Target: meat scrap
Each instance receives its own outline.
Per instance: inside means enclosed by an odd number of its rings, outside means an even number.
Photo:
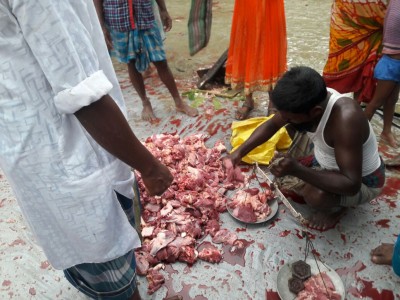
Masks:
[[[326,273],[327,272],[323,272],[312,276],[304,282],[304,290],[297,294],[296,300],[340,300],[342,296],[338,294],[332,281]]]
[[[268,204],[268,200],[273,199],[273,192],[268,189],[264,189],[261,193],[258,188],[248,188],[250,189],[237,190],[232,199],[228,204],[228,206],[232,211],[232,215],[243,222],[252,223],[259,221],[265,220],[271,213],[271,209]]]
[[[162,275],[153,266],[162,263],[172,263],[179,261],[192,265],[199,259],[212,263],[219,263],[222,258],[222,252],[216,248],[208,248],[198,251],[196,241],[209,235],[215,243],[221,243],[233,245],[237,239],[237,235],[226,229],[221,229],[219,214],[226,211],[226,190],[235,188],[237,184],[242,184],[245,179],[241,177],[240,169],[236,171],[240,182],[232,182],[227,179],[222,163],[221,157],[226,148],[221,142],[217,142],[212,149],[205,146],[206,135],[200,134],[189,136],[181,139],[178,135],[157,134],[150,137],[144,143],[151,153],[169,168],[174,177],[174,181],[163,195],[152,197],[147,194],[139,173],[137,175],[139,187],[141,193],[142,215],[141,221],[143,242],[141,248],[135,250],[139,275],[146,275],[149,283],[148,294],[153,293],[163,285]]]
[[[222,254],[220,250],[215,247],[211,247],[211,246],[201,250],[198,255],[199,259],[212,263],[219,263],[222,259]]]

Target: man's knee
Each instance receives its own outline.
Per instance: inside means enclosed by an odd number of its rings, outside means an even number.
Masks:
[[[334,207],[338,206],[340,201],[339,198],[332,194],[323,191],[314,187],[309,187],[305,188],[304,198],[307,204],[311,207],[318,210],[325,210]]]

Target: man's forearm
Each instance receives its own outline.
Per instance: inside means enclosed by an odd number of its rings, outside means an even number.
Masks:
[[[319,170],[312,169],[304,166],[300,165],[298,169],[291,175],[295,176],[308,183],[326,192],[342,195],[346,195],[350,196],[354,195],[359,191],[361,183],[361,178],[358,183],[356,180],[352,180],[344,175],[337,171]]]
[[[98,143],[107,151],[144,175],[147,171],[152,168],[152,164],[159,162],[136,137],[118,106],[110,96],[106,95],[101,99],[86,107],[84,107],[75,113],[75,115],[87,131],[93,138]]]
[[[158,6],[161,13],[162,12],[167,11],[166,5],[164,0],[156,0]]]
[[[94,3],[98,17],[99,20],[102,27],[105,26],[104,16],[103,5],[103,0],[93,0],[94,2]]]

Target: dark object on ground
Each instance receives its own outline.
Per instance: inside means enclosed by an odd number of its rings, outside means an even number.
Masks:
[[[198,89],[206,89],[207,84],[213,82],[217,83],[221,85],[225,85],[225,63],[227,59],[228,49],[221,55],[221,56],[217,61],[211,68],[207,70],[202,71],[202,70],[198,71],[198,75],[201,76],[197,84]],[[206,71],[205,75],[204,73]]]
[[[295,262],[292,265],[292,275],[297,278],[303,281],[310,277],[311,275],[311,266],[304,261],[300,260]]]
[[[289,290],[293,293],[297,295],[297,294],[305,288],[304,284],[302,280],[295,277],[293,277],[289,279],[288,284]]]

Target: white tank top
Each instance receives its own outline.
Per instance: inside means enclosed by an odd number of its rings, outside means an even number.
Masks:
[[[334,153],[334,148],[327,145],[324,139],[324,130],[331,113],[333,107],[337,100],[343,96],[335,90],[328,88],[328,91],[332,93],[320,122],[315,132],[308,132],[307,134],[314,144],[314,153],[316,159],[322,168],[329,170],[339,170]],[[376,137],[369,122],[369,136],[367,140],[363,145],[362,177],[370,174],[380,167],[381,164]]]

